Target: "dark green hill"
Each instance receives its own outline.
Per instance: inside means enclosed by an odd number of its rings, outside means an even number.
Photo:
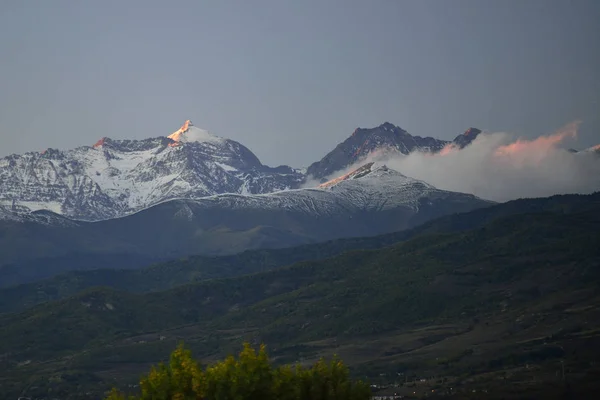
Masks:
[[[265,341],[278,362],[310,361],[321,355],[339,354],[353,366],[356,373],[394,382],[400,372],[413,378],[435,376],[460,387],[502,390],[518,384],[537,391],[555,384],[563,361],[570,378],[582,385],[599,378],[593,364],[600,355],[600,210],[595,197],[581,197],[574,207],[558,207],[558,212],[538,212],[498,218],[478,228],[462,232],[423,235],[385,249],[354,251],[323,260],[308,261],[270,271],[233,278],[208,280],[160,292],[137,294],[103,288],[91,289],[69,298],[36,306],[22,313],[0,316],[0,351],[1,357],[0,384],[20,393],[24,386],[36,386],[38,393],[47,393],[48,387],[70,388],[71,397],[88,390],[97,390],[115,382],[132,382],[140,371],[168,354],[177,340],[184,339],[198,355],[210,360],[236,348],[244,340]],[[448,389],[442,381],[436,390]]]
[[[593,209],[600,206],[600,193],[588,196],[574,195],[555,196],[547,198],[517,200],[460,214],[455,214],[437,219],[410,230],[372,237],[343,239],[296,247],[280,249],[253,250],[230,256],[193,256],[162,263],[139,270],[117,270],[128,263],[130,268],[140,267],[144,261],[151,265],[151,259],[136,256],[114,255],[101,256],[84,254],[28,262],[18,266],[0,268],[0,287],[22,279],[62,272],[70,265],[77,264],[82,271],[75,271],[38,282],[0,289],[0,312],[18,311],[42,302],[64,298],[94,286],[104,286],[125,291],[138,293],[163,290],[184,284],[205,279],[224,278],[265,271],[302,261],[322,259],[335,256],[349,250],[382,248],[407,239],[428,233],[448,233],[474,229],[501,217],[518,214],[547,212],[565,214]]]
[[[164,260],[155,257],[124,253],[118,254],[109,254],[79,253],[75,252],[67,255],[52,257],[47,257],[30,260],[26,260],[16,263],[0,266],[0,289],[17,285],[40,281],[73,271],[85,271],[102,269],[121,270],[137,269],[149,266]]]

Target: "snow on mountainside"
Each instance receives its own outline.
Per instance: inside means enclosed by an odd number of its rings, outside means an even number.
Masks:
[[[92,222],[69,220],[46,211],[23,215],[21,222],[32,221],[24,218],[48,218],[40,222],[16,227],[13,221],[0,221],[0,230],[7,233],[0,235],[0,249],[11,249],[7,252],[0,251],[0,265],[42,258],[66,256],[73,252],[85,254],[92,253],[128,254],[159,258],[172,258],[192,254],[231,254],[250,249],[286,247],[347,237],[371,236],[408,229],[438,217],[489,206],[494,204],[471,195],[440,190],[426,183],[405,176],[384,166],[369,164],[356,173],[326,187],[295,189],[265,194],[221,194],[195,199],[184,198],[169,200],[124,217]]]
[[[313,217],[336,215],[367,211],[382,211],[400,207],[417,212],[422,204],[430,204],[432,199],[448,198],[480,204],[494,204],[471,195],[440,190],[424,182],[406,176],[385,166],[371,162],[339,178],[314,188],[295,189],[264,194],[240,194],[226,193],[194,199],[183,197],[157,202],[157,206],[171,203],[180,205],[176,216],[187,219],[193,218],[195,210],[237,210],[286,211],[298,213]],[[27,214],[12,213],[7,207],[0,206],[0,219],[24,221],[37,221],[44,223],[57,222],[62,225],[69,221],[73,224],[78,224],[46,210]]]
[[[65,151],[50,149],[40,153],[27,153],[23,155],[13,155],[0,159],[0,205],[13,211],[24,212],[44,209],[76,219],[87,220],[99,220],[122,216],[174,198],[198,198],[223,193],[267,193],[299,186],[304,178],[301,172],[285,166],[274,168],[264,166],[249,149],[235,141],[221,138],[194,126],[187,120],[184,125],[170,136],[141,140],[113,140],[105,137],[91,147],[82,147]]]
[[[406,176],[383,165],[379,166],[375,163],[369,163],[346,175],[345,179],[315,188],[310,188],[282,191],[268,194],[248,195],[222,194],[195,200],[185,204],[194,204],[196,209],[265,210],[284,210],[301,213],[312,216],[330,216],[336,214],[369,211],[382,211],[400,207],[418,212],[421,205],[431,203],[431,199],[449,198],[483,204],[493,204],[471,195],[440,190],[424,182]]]
[[[77,222],[64,217],[51,211],[43,210],[32,212],[21,212],[13,211],[5,207],[0,205],[0,221],[10,221],[20,223],[31,223],[43,225],[68,227],[69,226],[76,226]]]
[[[471,128],[451,142],[411,135],[390,123],[371,129],[359,129],[320,161],[311,165],[306,171],[284,166],[273,168],[263,165],[250,150],[238,142],[220,137],[196,127],[189,120],[169,136],[139,140],[115,140],[104,137],[93,145],[64,151],[52,149],[20,155],[13,155],[0,159],[0,205],[13,212],[24,213],[40,210],[48,210],[70,218],[91,221],[121,217],[172,199],[195,199],[222,194],[262,194],[298,188],[311,176],[321,179],[342,170],[375,152],[399,152],[407,154],[413,151],[437,152],[449,145],[464,148],[482,131]],[[341,177],[324,185],[322,189],[349,177]]]

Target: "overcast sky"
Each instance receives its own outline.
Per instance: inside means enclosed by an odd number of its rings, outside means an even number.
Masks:
[[[582,120],[579,140],[571,145],[582,149],[600,141],[600,0],[414,0],[269,0],[160,1],[148,0],[67,1],[5,0],[0,1],[0,156],[47,148],[68,148],[92,144],[104,135],[113,138],[145,138],[171,134],[188,118],[198,126],[245,144],[265,163],[304,166],[320,158],[359,127],[371,127],[389,121],[415,134],[449,139],[471,126],[493,131],[506,131],[529,137],[549,133],[576,119]]]

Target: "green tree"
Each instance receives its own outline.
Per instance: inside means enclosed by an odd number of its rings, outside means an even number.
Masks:
[[[192,400],[203,399],[202,395],[204,387],[203,372],[199,364],[193,359],[190,351],[185,349],[181,343],[172,354],[168,366],[162,363],[157,366],[152,368],[148,375],[142,378],[140,382],[141,393],[138,397],[132,396],[128,399],[151,400],[167,399],[172,400]],[[110,400],[126,400],[125,396],[114,388],[108,398]]]
[[[330,363],[322,359],[310,368],[283,366],[275,368],[271,365],[264,344],[257,352],[249,344],[245,344],[237,359],[231,356],[203,370],[198,362],[193,359],[191,352],[180,345],[172,354],[168,365],[162,364],[152,368],[149,374],[143,377],[140,383],[141,393],[136,396],[130,396],[128,400],[365,400],[370,398],[370,391],[368,385],[360,381],[356,382],[350,380],[348,368],[335,357]],[[127,400],[126,396],[114,388],[107,400]]]
[[[331,362],[327,362],[323,359],[319,360],[312,368],[306,369],[299,368],[297,373],[299,380],[299,385],[300,393],[299,398],[303,399],[320,400],[343,400],[354,399],[358,400],[371,397],[369,387],[361,382],[353,383],[349,378],[349,372],[347,367],[343,364],[341,360],[334,358]]]

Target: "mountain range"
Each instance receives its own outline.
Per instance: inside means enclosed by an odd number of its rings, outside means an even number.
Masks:
[[[223,194],[197,199],[170,200],[125,217],[93,222],[77,221],[46,211],[39,211],[0,221],[0,276],[4,275],[4,285],[26,282],[33,276],[38,278],[58,273],[50,265],[68,265],[70,270],[91,268],[85,264],[97,266],[99,261],[89,262],[101,256],[129,255],[122,260],[129,264],[133,257],[157,260],[180,257],[191,254],[230,254],[250,249],[284,247],[347,237],[370,236],[407,229],[437,217],[489,206],[494,204],[471,195],[440,190],[423,182],[405,176],[383,165],[379,166],[372,163],[360,168],[361,172],[326,187],[290,190],[257,195]],[[126,266],[123,264],[112,264],[113,268]],[[32,269],[40,272],[31,274]],[[37,267],[41,263],[47,267]]]
[[[395,151],[405,154],[415,151],[436,152],[449,145],[465,147],[482,131],[472,128],[458,136],[453,142],[410,135],[405,131],[387,122],[373,129],[359,129],[321,160],[310,165],[306,171],[287,166],[271,167],[265,165],[246,147],[235,141],[219,137],[205,130],[195,127],[188,119],[182,127],[169,136],[139,140],[115,140],[104,137],[94,145],[68,150],[47,149],[41,152],[31,152],[21,155],[13,155],[0,159],[0,204],[4,211],[0,211],[0,219],[7,211],[22,213],[40,210],[48,210],[77,220],[96,221],[128,215],[172,199],[196,199],[219,194],[262,194],[301,187],[310,179],[325,181],[327,177],[360,161],[373,152]]]

